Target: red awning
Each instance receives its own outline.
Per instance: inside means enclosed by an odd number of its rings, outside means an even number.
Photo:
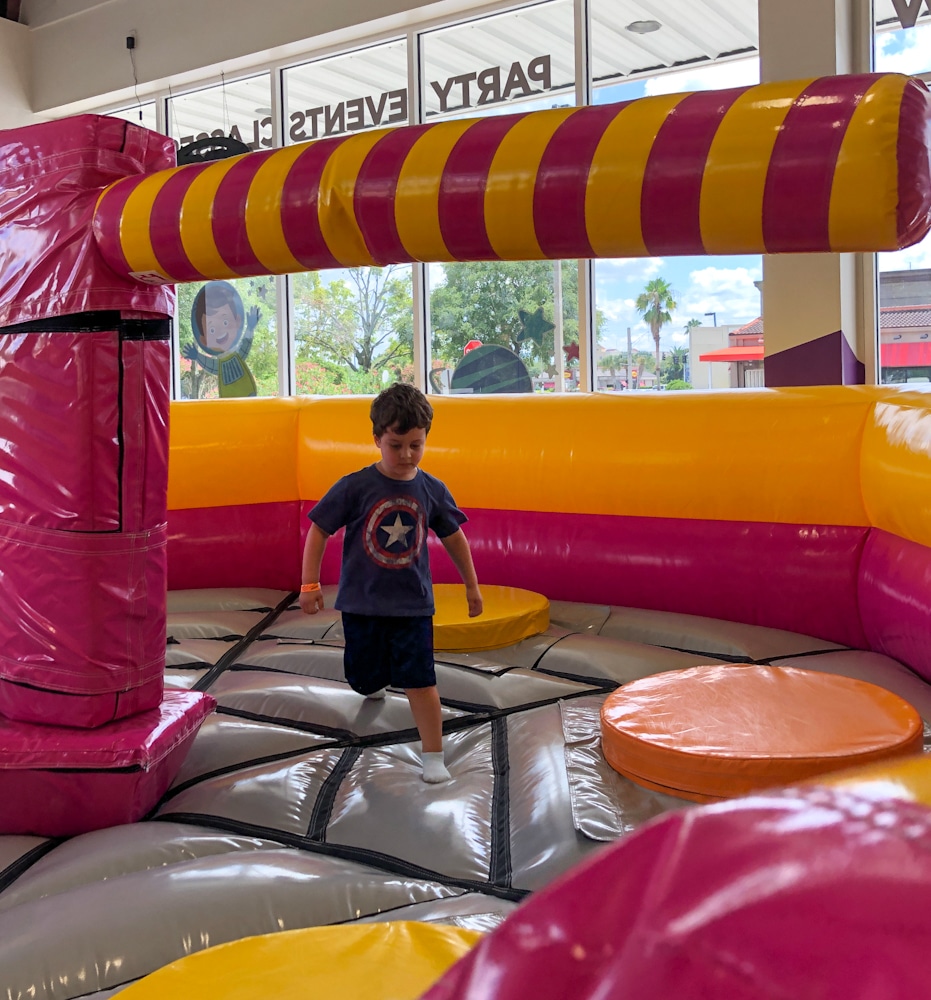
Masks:
[[[926,366],[931,367],[931,341],[918,341],[920,342],[882,343],[880,349],[881,367],[888,368]]]
[[[931,340],[927,341],[895,343],[882,343],[881,348],[881,364],[883,368],[914,367],[931,367]],[[699,354],[699,362],[726,362],[764,360],[764,346],[732,346]]]
[[[723,362],[764,360],[764,345],[757,346],[734,346],[711,351],[699,355],[699,361],[706,362]]]

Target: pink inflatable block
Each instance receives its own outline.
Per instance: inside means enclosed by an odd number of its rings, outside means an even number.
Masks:
[[[864,552],[859,575],[859,593],[863,625],[872,649],[900,660],[927,680],[931,681],[931,550],[927,547],[884,531],[874,529],[870,533]]]
[[[92,228],[95,206],[103,189],[121,178],[146,174],[174,166],[176,153],[170,138],[118,119],[90,114],[0,132],[0,244],[3,248],[3,266],[0,270],[0,326],[100,310],[119,310],[145,316],[172,315],[175,290],[171,287],[147,285],[115,274],[100,256]]]
[[[296,589],[300,583],[302,547],[301,532],[309,522],[302,514],[300,500],[216,507],[176,509],[168,512],[168,590],[220,587],[260,587],[284,590]]]
[[[171,315],[175,292],[115,275],[100,257],[93,232],[93,215],[101,192],[117,179],[148,174],[175,164],[174,146],[169,138],[112,117],[85,115],[0,133],[0,441],[0,713],[19,721],[93,727],[160,704],[164,657],[167,446]]]
[[[670,813],[646,825],[528,900],[427,992],[421,1000],[578,1000],[700,998],[759,1000],[782,998],[843,998],[847,1000],[911,1000],[928,992],[927,945],[931,931],[931,809],[908,801],[873,801],[841,789],[812,786]]]
[[[19,721],[93,727],[160,704],[165,651],[167,455],[170,346],[167,321],[125,321],[116,313],[56,322],[55,331],[0,334],[0,437],[3,441],[0,483],[0,713]]]
[[[684,613],[789,630],[860,648],[867,648],[857,609],[857,569],[867,530],[862,527],[769,523],[479,509],[468,508],[466,531],[480,580],[538,591],[553,600],[588,602]],[[430,537],[434,581],[455,582],[459,578],[440,544]]]
[[[159,707],[90,731],[0,720],[0,834],[29,834],[47,837],[63,837],[140,820],[154,807],[174,779],[204,718],[216,707],[215,698],[202,692],[167,690]]]

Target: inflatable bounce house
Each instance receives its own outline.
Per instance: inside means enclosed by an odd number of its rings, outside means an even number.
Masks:
[[[880,74],[828,78],[362,133],[176,168],[170,140],[123,121],[88,115],[0,134],[0,994],[18,1000],[316,995],[451,1000],[635,997],[918,997],[928,991],[923,955],[931,928],[931,770],[923,755],[931,719],[931,395],[859,385],[684,394],[437,396],[425,467],[446,481],[462,507],[487,610],[470,621],[453,566],[435,546],[437,673],[451,781],[439,786],[420,782],[417,734],[403,693],[366,701],[344,684],[339,614],[302,615],[296,603],[306,513],[337,477],[375,460],[364,397],[260,399],[169,404],[170,321],[174,283],[387,262],[893,250],[921,240],[931,227],[931,96],[917,79]],[[330,608],[339,560],[331,545],[322,576]],[[622,443],[649,439],[649,454]]]

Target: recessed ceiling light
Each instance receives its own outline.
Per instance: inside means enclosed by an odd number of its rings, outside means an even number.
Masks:
[[[625,30],[633,33],[642,34],[653,32],[659,30],[661,26],[660,22],[653,20],[637,20],[627,25]]]

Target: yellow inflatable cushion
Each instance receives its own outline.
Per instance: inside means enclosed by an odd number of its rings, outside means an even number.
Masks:
[[[386,923],[317,927],[250,937],[205,949],[173,962],[122,991],[126,1000],[254,1000],[260,997],[278,1000],[305,1000],[314,996],[334,1000],[415,1000],[480,939],[480,933],[447,926],[398,921]]]
[[[434,647],[436,651],[455,652],[480,651],[501,648],[545,631],[549,626],[549,600],[542,595],[522,589],[499,586],[481,586],[484,612],[476,618],[469,618],[465,587],[460,584],[435,584]]]

